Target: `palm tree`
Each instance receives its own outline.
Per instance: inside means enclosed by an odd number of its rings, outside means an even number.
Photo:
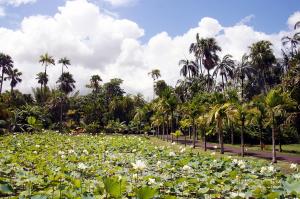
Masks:
[[[92,88],[93,89],[92,92],[94,93],[98,93],[100,88],[100,83],[98,82],[102,82],[102,80],[100,76],[98,75],[92,75],[91,79],[90,80],[90,84],[85,86],[88,88]]]
[[[244,54],[241,61],[238,65],[236,69],[235,67],[234,73],[234,77],[238,80],[241,80],[241,99],[244,100],[244,83],[246,76],[249,79],[251,79],[253,74],[257,73],[256,72],[255,69],[251,66],[250,65],[249,59],[248,55]]]
[[[4,75],[9,73],[9,72],[13,67],[13,62],[12,58],[8,55],[6,55],[2,53],[0,53],[0,68],[2,68],[1,75],[0,84],[1,82],[0,87],[0,93],[1,95],[4,81]]]
[[[266,82],[266,73],[269,69],[275,63],[276,59],[273,53],[272,47],[272,43],[268,41],[264,40],[263,40],[253,44],[248,48],[250,48],[250,52],[249,56],[251,59],[251,63],[255,69],[256,68],[259,72],[259,83],[263,90],[264,95],[265,94],[267,93]]]
[[[155,96],[155,87],[154,89],[155,85],[154,87],[155,83],[155,79],[156,81],[160,76],[161,78],[161,74],[159,69],[153,69],[152,71],[147,74],[150,75],[152,77],[153,81],[153,100]]]
[[[284,92],[284,94],[281,90],[277,89],[272,89],[267,95],[265,99],[265,103],[271,120],[272,128],[272,162],[275,163],[277,162],[276,153],[276,136],[275,138],[277,127],[277,123],[275,118],[277,114],[281,112],[282,110],[296,106],[296,103],[290,98],[289,93]]]
[[[64,72],[59,78],[57,82],[58,84],[59,82],[59,90],[66,94],[67,95],[72,92],[75,88],[75,82],[76,82],[73,78],[72,74],[71,74],[68,72]]]
[[[62,64],[62,73],[60,74],[63,74],[64,73],[63,68],[66,67],[67,69],[70,64],[71,66],[70,60],[65,57],[60,59],[59,59],[58,63],[61,64]]]
[[[223,93],[225,90],[225,83],[226,82],[227,85],[228,77],[233,79],[233,76],[235,64],[233,60],[231,55],[227,54],[229,55],[225,55],[222,60],[216,67],[215,72],[214,70],[213,76],[218,76],[216,75],[220,74],[222,78],[222,85]],[[224,81],[224,77],[225,78],[225,82]]]
[[[10,80],[11,92],[11,96],[13,96],[13,88],[17,86],[16,85],[22,81],[23,80],[19,77],[22,75],[22,72],[18,71],[18,69],[14,68],[16,69],[10,70],[9,69],[8,75],[9,76],[4,79],[6,80]]]
[[[41,88],[40,88],[42,92],[42,89],[43,85],[46,85],[48,81],[48,75],[43,72],[39,72],[41,73],[38,73],[36,78],[38,81],[38,82],[41,86]]]
[[[196,59],[197,64],[198,63],[197,65],[198,67],[199,65],[198,70],[200,69],[200,74],[203,75],[202,64],[203,48],[203,44],[204,46],[203,41],[205,40],[201,40],[199,36],[199,33],[197,33],[196,36],[196,42],[191,44],[189,50],[190,53],[193,53]]]
[[[39,62],[43,64],[42,65],[46,66],[45,67],[45,71],[44,73],[47,78],[47,67],[50,65],[55,65],[55,61],[52,56],[49,56],[47,52],[46,54],[40,56],[40,58]],[[45,81],[44,88],[44,93],[46,89],[46,87],[47,81],[46,83]]]
[[[200,39],[201,48],[202,56],[201,54],[202,60],[202,62],[204,66],[207,71],[208,79],[207,86],[208,84],[208,91],[210,91],[210,70],[212,70],[217,64],[219,60],[219,58],[217,54],[218,51],[221,51],[221,47],[218,46],[216,40],[213,38],[202,39],[204,38]]]
[[[215,122],[216,124],[216,129],[219,139],[220,153],[223,154],[224,154],[224,149],[223,132],[224,121],[227,117],[227,110],[231,104],[230,103],[227,103],[223,104],[218,104],[213,107],[209,113],[208,122],[209,123]]]
[[[290,48],[292,57],[294,57],[297,53],[297,47],[300,43],[300,32],[295,33],[291,38],[290,36],[286,36],[282,38],[282,42],[283,46],[287,46],[285,45],[290,44]],[[294,26],[294,30],[296,30],[299,26],[300,28],[300,21],[298,21]]]
[[[198,72],[199,68],[196,62],[187,60],[180,60],[179,63],[179,65],[182,65],[182,67],[180,71],[180,74],[184,76],[185,77],[187,77],[187,75],[189,79],[192,77],[198,76]]]

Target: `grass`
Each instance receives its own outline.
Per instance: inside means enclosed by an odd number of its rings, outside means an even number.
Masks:
[[[156,137],[150,137],[150,141],[156,146],[171,146],[171,148],[175,151],[180,151],[180,146],[184,146],[184,144],[178,144],[176,143],[175,139],[174,142],[175,144],[171,144],[170,139],[167,143],[167,140],[162,140]],[[256,161],[258,160],[266,163],[270,163],[271,165],[271,161],[265,159],[248,156],[242,157],[236,154],[226,152],[225,154],[221,154],[218,152],[216,152],[215,155],[216,157],[231,156],[237,159],[242,159]],[[283,161],[277,161],[276,165],[280,168],[281,172],[285,174],[290,174],[294,172],[290,167],[291,163]],[[215,151],[210,150],[204,151],[203,148],[200,148],[198,147],[194,149],[193,150],[194,153],[198,153],[200,155],[209,155],[213,153]],[[292,146],[288,149],[292,149],[296,148],[299,150],[300,145],[299,144],[294,145],[296,146]],[[227,144],[226,145],[239,148],[240,147],[239,145],[235,145]],[[256,150],[260,150],[259,145]],[[189,145],[187,145],[187,147],[192,147]],[[286,145],[284,146],[288,146],[290,145]],[[255,147],[253,147],[254,149],[255,151]]]

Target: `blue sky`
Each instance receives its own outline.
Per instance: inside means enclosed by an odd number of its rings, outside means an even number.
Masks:
[[[146,41],[151,37],[159,32],[166,31],[172,36],[182,34],[187,30],[197,25],[201,18],[206,17],[211,17],[216,19],[224,26],[231,26],[237,23],[242,19],[247,16],[253,15],[254,16],[248,24],[253,27],[258,31],[269,33],[273,33],[287,29],[286,21],[289,16],[296,11],[300,10],[300,0],[210,0],[138,0],[130,5],[120,6],[113,6],[106,2],[99,0],[92,0],[103,9],[115,13],[121,18],[126,18],[136,22],[141,27],[145,30],[145,35],[141,40]],[[56,13],[58,6],[64,6],[65,0],[37,0],[35,3],[22,5],[17,7],[10,5],[5,7],[7,16],[0,18],[0,26],[12,28],[17,28],[24,17],[34,15],[52,15]]]
[[[154,68],[161,70],[162,79],[174,87],[180,76],[178,63],[180,59],[194,59],[188,51],[188,46],[195,40],[195,36],[198,32],[201,37],[215,37],[222,50],[219,55],[231,54],[236,61],[240,60],[243,54],[249,52],[249,46],[260,40],[269,40],[273,45],[274,54],[280,58],[282,46],[281,37],[293,34],[292,26],[295,22],[300,21],[300,0],[67,0],[0,0],[0,52],[11,55],[17,68],[23,72],[22,83],[18,85],[18,89],[29,93],[37,84],[35,75],[43,69],[38,60],[40,55],[47,52],[57,60],[62,57],[68,57],[73,65],[68,70],[73,74],[76,81],[76,88],[82,92],[88,92],[85,87],[91,75],[99,74],[104,81],[117,77],[124,80],[123,87],[130,93],[142,92],[145,96],[151,97],[153,80],[146,74]],[[55,87],[60,71],[59,67],[49,67],[49,87]],[[9,84],[3,85],[9,89]]]

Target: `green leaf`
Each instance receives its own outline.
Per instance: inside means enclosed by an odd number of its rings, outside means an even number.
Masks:
[[[157,194],[157,190],[153,188],[146,186],[147,187],[143,187],[137,190],[137,195],[138,199],[148,199],[155,198],[153,197]]]
[[[0,184],[0,193],[5,194],[10,194],[14,192],[14,191],[11,185],[7,183],[3,184]]]
[[[289,193],[294,193],[292,192],[300,193],[300,181],[297,181],[293,182],[289,184],[290,183],[286,183],[284,184],[285,190]]]
[[[103,178],[104,188],[105,186],[105,191],[111,196],[115,198],[121,198],[122,194],[122,182],[117,179],[119,178],[113,177],[109,178],[107,177],[105,178]]]
[[[36,196],[32,196],[31,199],[47,199],[48,197],[47,196],[39,195],[34,195]]]

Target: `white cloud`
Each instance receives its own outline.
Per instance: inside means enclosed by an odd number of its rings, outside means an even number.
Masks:
[[[113,6],[122,6],[131,5],[137,1],[138,0],[103,0],[107,2],[108,2]]]
[[[243,25],[248,23],[252,21],[250,20],[253,20],[255,17],[256,16],[252,14],[250,15],[249,15],[240,20],[237,25]]]
[[[300,11],[298,11],[296,12],[289,17],[287,23],[290,29],[294,29],[294,25],[298,22],[300,21]]]
[[[68,0],[64,6],[58,8],[58,12],[53,16],[31,16],[23,19],[19,30],[0,28],[0,51],[11,55],[15,61],[15,66],[23,72],[23,82],[17,87],[25,92],[30,92],[31,88],[38,85],[34,75],[44,69],[38,62],[39,56],[46,52],[58,59],[65,56],[71,60],[72,65],[69,69],[77,82],[76,86],[82,93],[86,91],[85,86],[92,74],[99,74],[105,81],[117,77],[123,79],[126,91],[131,93],[142,92],[151,99],[153,82],[147,73],[154,68],[161,69],[162,77],[173,87],[179,77],[179,71],[178,60],[193,57],[188,52],[189,44],[194,42],[196,33],[199,33],[201,37],[211,37],[215,36],[217,41],[223,50],[220,56],[229,53],[239,60],[243,54],[249,50],[249,46],[254,42],[264,39],[270,40],[273,44],[275,54],[280,57],[281,37],[290,33],[282,31],[278,33],[270,34],[256,31],[253,27],[242,24],[226,27],[222,26],[217,20],[209,17],[202,18],[197,26],[188,30],[184,34],[172,37],[166,32],[162,32],[155,35],[144,44],[139,42],[145,31],[134,22],[126,19],[119,19],[108,14],[86,0]],[[54,88],[60,72],[60,65],[48,68],[50,79],[49,85]]]

